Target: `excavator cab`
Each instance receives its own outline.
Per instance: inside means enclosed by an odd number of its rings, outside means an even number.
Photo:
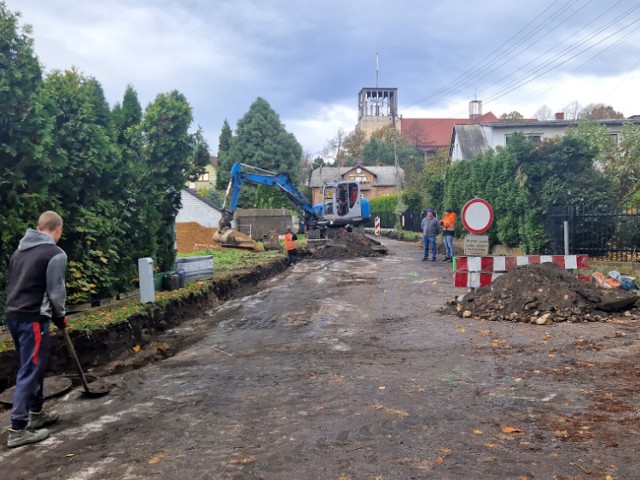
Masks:
[[[361,198],[359,184],[356,182],[346,182],[327,183],[323,188],[323,197],[322,212],[324,217],[332,227],[339,227],[349,225],[356,225],[363,222],[363,217],[367,215],[363,211],[363,204],[369,205],[367,201]]]

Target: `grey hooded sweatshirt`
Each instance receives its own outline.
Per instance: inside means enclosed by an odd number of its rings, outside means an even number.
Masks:
[[[50,319],[61,319],[66,315],[65,307],[66,298],[65,277],[67,257],[64,251],[56,245],[54,239],[48,234],[29,228],[10,260],[7,294],[5,306],[6,320],[23,321],[40,321]]]

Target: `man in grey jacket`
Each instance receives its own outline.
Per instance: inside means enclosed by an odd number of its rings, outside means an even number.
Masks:
[[[428,208],[425,216],[422,220],[421,225],[423,237],[424,253],[423,261],[428,261],[429,255],[429,249],[431,249],[432,257],[432,261],[436,261],[436,237],[439,233],[439,223],[434,214],[434,209]]]
[[[41,441],[49,436],[49,431],[44,427],[57,421],[59,416],[56,412],[44,412],[43,407],[43,380],[48,361],[50,341],[49,336],[50,320],[59,328],[66,326],[65,307],[66,298],[65,275],[67,257],[64,251],[56,245],[62,234],[63,220],[56,212],[47,211],[40,216],[36,230],[28,229],[10,260],[5,311],[6,322],[13,339],[20,364],[17,376],[8,441],[8,447],[12,448]]]

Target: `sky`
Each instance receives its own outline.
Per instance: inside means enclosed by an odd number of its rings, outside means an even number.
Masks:
[[[144,109],[158,94],[178,90],[185,95],[193,109],[194,128],[201,125],[212,154],[216,154],[220,132],[225,118],[233,129],[258,96],[267,100],[288,130],[296,136],[306,154],[315,157],[340,129],[349,134],[357,124],[357,93],[364,87],[397,87],[399,114],[406,118],[467,118],[470,100],[482,100],[484,113],[491,111],[498,116],[516,110],[529,119],[544,105],[552,112],[562,112],[568,104],[606,103],[627,116],[640,115],[640,5],[632,0],[425,0],[215,0],[4,0],[9,9],[21,13],[21,25],[30,24],[36,53],[46,72],[74,68],[100,82],[111,106],[121,101],[128,83],[133,86]]]

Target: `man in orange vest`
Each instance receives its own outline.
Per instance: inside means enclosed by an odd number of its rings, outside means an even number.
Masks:
[[[295,233],[293,233],[292,227],[287,227],[287,232],[284,236],[284,242],[285,248],[287,252],[288,258],[288,265],[290,266],[294,265],[297,261],[297,237]]]
[[[444,262],[451,261],[454,255],[454,247],[453,243],[455,230],[455,223],[456,215],[450,207],[445,210],[445,214],[441,222],[440,222],[443,228],[444,237],[445,253],[445,257]]]

